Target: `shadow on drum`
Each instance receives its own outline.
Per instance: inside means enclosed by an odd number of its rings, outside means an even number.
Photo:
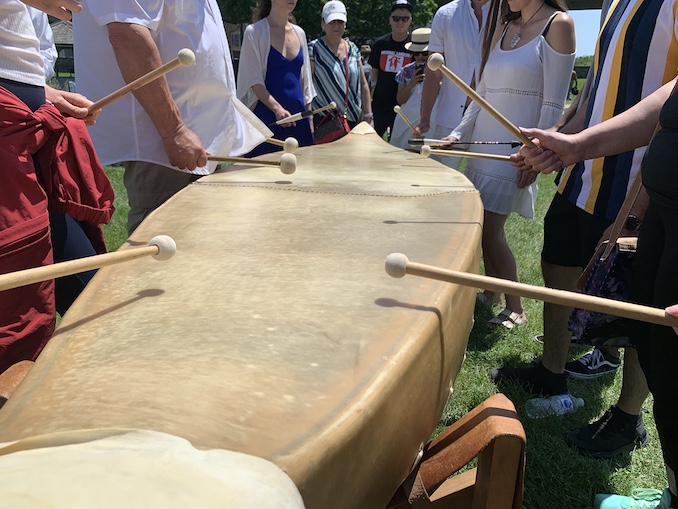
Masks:
[[[94,320],[98,319],[132,304],[145,298],[150,298],[157,297],[165,293],[165,291],[161,289],[147,289],[137,292],[137,296],[109,307],[91,315],[85,317],[77,321],[64,326],[61,326],[54,332],[53,339],[60,335]]]

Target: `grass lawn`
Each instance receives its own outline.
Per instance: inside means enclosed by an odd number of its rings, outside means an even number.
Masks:
[[[525,509],[587,509],[592,507],[594,493],[601,492],[627,494],[635,487],[648,487],[663,489],[667,484],[659,442],[651,410],[652,398],[646,400],[644,418],[651,440],[649,445],[615,461],[600,461],[581,456],[565,444],[564,437],[569,431],[599,418],[610,405],[616,402],[621,383],[621,372],[591,381],[569,381],[570,392],[585,399],[585,407],[572,415],[535,420],[526,419],[523,406],[529,395],[517,388],[506,393],[516,406],[527,434],[527,461],[525,481]],[[454,393],[439,425],[439,430],[452,423],[497,391],[487,376],[487,369],[504,365],[527,365],[541,354],[541,345],[532,338],[542,331],[542,310],[540,301],[525,300],[524,304],[529,323],[512,331],[489,331],[485,323],[492,315],[484,308],[476,308],[476,322],[469,339],[467,358],[456,383]],[[544,215],[555,190],[552,176],[541,176],[539,182],[540,189],[535,220],[527,220],[513,214],[507,224],[507,237],[516,257],[522,282],[542,285],[540,262]],[[127,197],[122,182],[122,167],[106,167],[116,192],[116,211],[112,221],[104,230],[110,249],[115,251],[126,238]],[[570,352],[573,358],[587,350],[577,349]]]

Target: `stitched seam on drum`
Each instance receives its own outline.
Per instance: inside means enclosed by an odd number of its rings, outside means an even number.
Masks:
[[[302,192],[316,194],[349,195],[352,196],[365,196],[391,198],[419,198],[444,195],[448,194],[471,193],[479,192],[474,188],[454,188],[456,190],[435,192],[425,194],[413,195],[380,194],[368,193],[333,192],[294,188],[285,188],[262,185],[248,184],[220,183],[195,183],[202,186],[221,186],[243,188],[250,188],[267,189],[279,191],[296,192]]]

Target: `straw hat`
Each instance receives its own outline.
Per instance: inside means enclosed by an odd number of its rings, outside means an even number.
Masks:
[[[418,28],[413,31],[411,35],[411,41],[404,45],[406,49],[411,52],[416,53],[428,51],[428,47],[431,30],[430,28]]]

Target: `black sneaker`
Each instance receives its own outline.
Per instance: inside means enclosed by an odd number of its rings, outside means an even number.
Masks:
[[[566,436],[566,442],[580,453],[598,459],[608,459],[631,450],[636,447],[643,447],[648,444],[649,438],[642,419],[642,412],[639,416],[627,414],[613,405],[599,420],[586,426],[574,430]]]
[[[596,347],[592,350],[577,359],[567,363],[564,371],[574,378],[579,379],[592,379],[615,372],[621,364],[620,358],[612,356],[603,350]]]
[[[567,393],[567,374],[556,374],[549,371],[540,363],[535,366],[524,368],[513,368],[507,367],[490,369],[488,373],[495,384],[500,385],[506,382],[511,382],[515,383],[531,394],[549,396]]]

